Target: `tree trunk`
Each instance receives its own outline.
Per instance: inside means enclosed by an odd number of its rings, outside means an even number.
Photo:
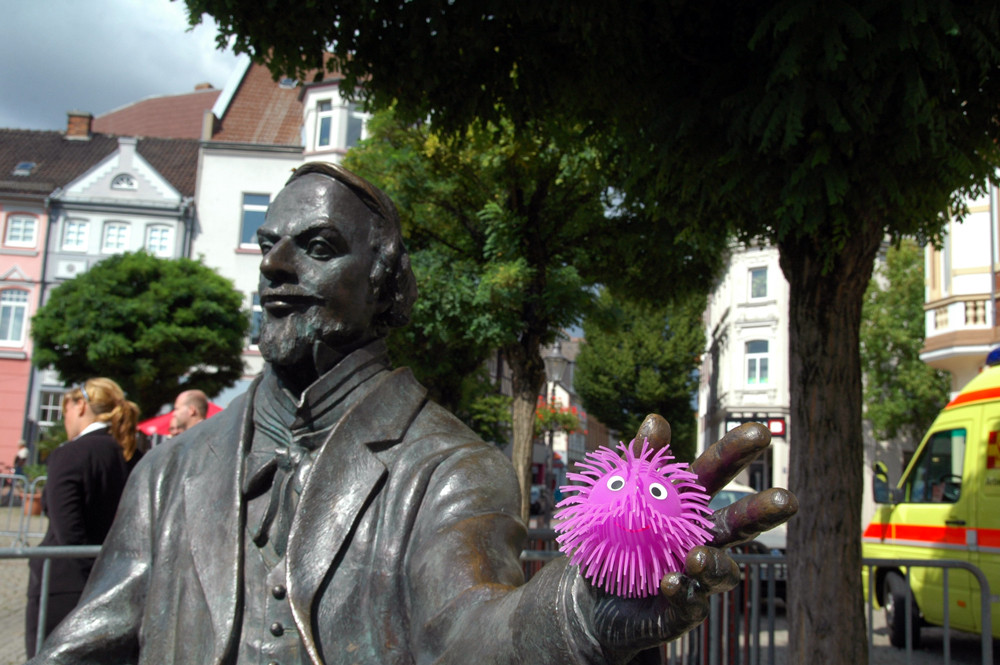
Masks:
[[[789,321],[790,457],[789,486],[799,499],[800,511],[788,524],[790,649],[789,663],[867,664],[867,641],[860,572],[861,500],[863,488],[862,393],[859,340],[862,303],[882,236],[882,224],[869,220],[850,235],[828,271],[824,272],[822,238],[789,240],[779,243],[782,270],[790,284]]]
[[[523,336],[518,345],[511,345],[504,348],[504,352],[511,367],[513,400],[512,409],[512,432],[513,440],[512,461],[520,484],[521,496],[521,516],[524,523],[528,523],[530,506],[531,471],[533,452],[535,410],[538,396],[545,383],[544,365],[540,355],[540,342],[535,336]]]

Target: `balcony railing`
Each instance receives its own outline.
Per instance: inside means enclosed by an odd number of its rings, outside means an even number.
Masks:
[[[989,329],[993,324],[989,305],[990,297],[988,293],[978,295],[956,296],[940,301],[925,304],[925,308],[930,314],[928,335],[936,335],[948,332],[975,329]]]

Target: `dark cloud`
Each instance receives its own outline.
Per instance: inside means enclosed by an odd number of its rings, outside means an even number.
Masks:
[[[165,0],[19,0],[3,3],[0,33],[0,76],[0,127],[28,129],[63,129],[67,110],[91,111],[95,116],[150,96],[188,92],[203,81],[221,89],[234,67],[235,57],[231,52],[223,53],[214,49],[215,24],[209,21],[188,33],[184,3]]]

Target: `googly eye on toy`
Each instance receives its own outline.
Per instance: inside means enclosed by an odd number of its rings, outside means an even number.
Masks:
[[[668,573],[682,570],[688,551],[710,540],[709,497],[685,463],[673,463],[668,446],[654,451],[645,440],[637,456],[633,450],[635,439],[629,444],[619,443],[620,456],[608,447],[597,448],[578,464],[578,472],[567,473],[567,479],[575,484],[560,487],[567,496],[558,505],[555,516],[558,546],[594,585],[622,597],[645,597],[657,593],[661,579]]]

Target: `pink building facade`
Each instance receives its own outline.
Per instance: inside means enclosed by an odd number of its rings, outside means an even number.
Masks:
[[[41,281],[44,268],[44,251],[48,221],[44,197],[30,192],[15,192],[16,185],[5,181],[6,189],[0,196],[0,316],[0,468],[5,469],[12,464],[19,442],[27,436],[25,429],[25,411],[31,373],[31,342],[28,323],[38,306],[41,295]],[[17,177],[8,172],[11,178]]]

